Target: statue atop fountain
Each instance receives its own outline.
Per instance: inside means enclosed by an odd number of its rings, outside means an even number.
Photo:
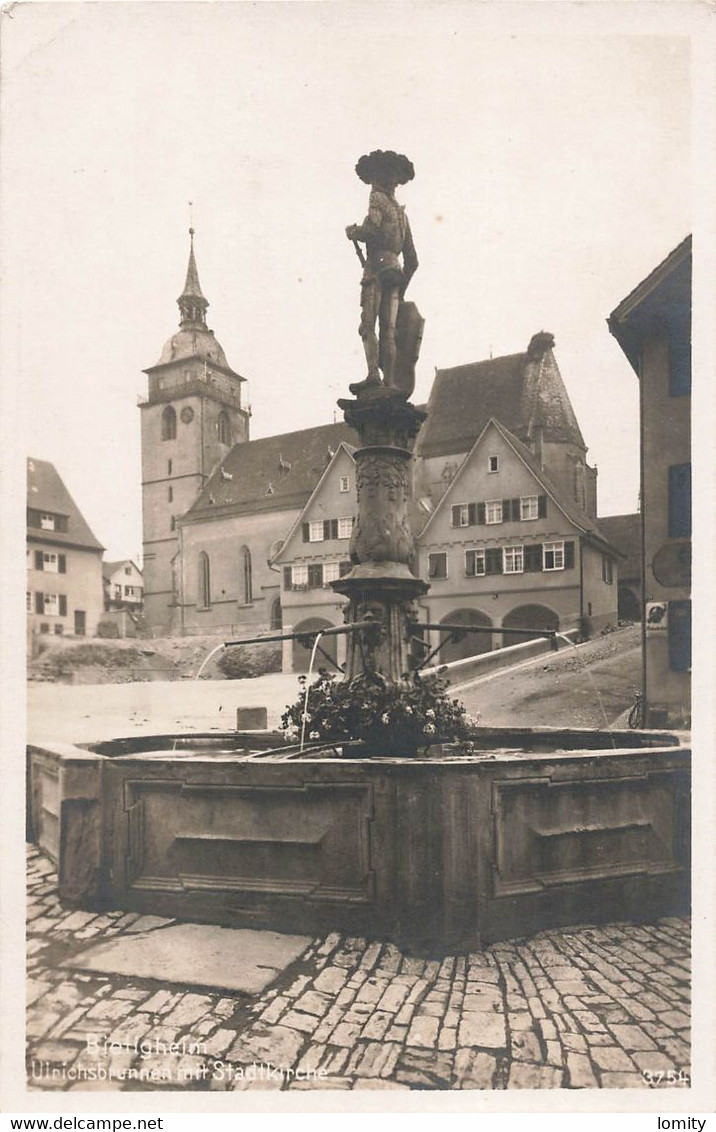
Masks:
[[[418,265],[407,216],[394,197],[395,187],[414,178],[413,164],[404,155],[377,150],[360,158],[355,169],[361,179],[371,185],[368,215],[362,225],[349,225],[345,233],[356,245],[364,270],[361,285],[361,332],[368,365],[367,379],[349,386],[356,399],[339,399],[347,423],[359,433],[361,445],[356,452],[358,511],[350,547],[351,572],[331,585],[335,591],[348,597],[347,623],[374,620],[376,628],[350,633],[346,674],[348,682],[360,674],[370,674],[389,683],[398,683],[408,671],[412,625],[417,617],[417,598],[426,593],[429,585],[418,577],[415,545],[410,523],[409,506],[412,495],[412,447],[426,414],[408,402],[413,390],[423,323],[415,304],[404,301],[405,290]],[[359,241],[366,245],[366,256],[358,247]]]
[[[392,151],[376,150],[360,158],[355,169],[360,179],[371,186],[367,216],[362,224],[351,224],[346,229],[346,236],[353,242],[364,270],[361,282],[361,317],[359,333],[363,341],[368,370],[365,382],[351,385],[351,392],[358,394],[363,386],[400,390],[408,397],[414,389],[415,370],[424,324],[414,304],[405,302],[405,291],[418,266],[418,262],[409,222],[404,207],[395,200],[395,188],[414,179],[414,167],[406,156]],[[365,243],[366,253],[358,246]]]

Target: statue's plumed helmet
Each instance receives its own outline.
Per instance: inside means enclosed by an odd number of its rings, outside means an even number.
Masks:
[[[413,163],[404,155],[391,151],[375,150],[368,154],[361,156],[356,165],[355,170],[360,179],[367,184],[379,183],[388,178],[395,181],[399,184],[405,184],[414,178],[415,174]]]

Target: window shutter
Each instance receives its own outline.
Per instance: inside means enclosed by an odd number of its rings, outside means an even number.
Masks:
[[[475,525],[477,522],[477,507],[476,503],[469,503],[468,506],[468,525]]]
[[[507,499],[502,499],[502,521],[509,521],[511,516],[511,500]]]
[[[564,545],[564,561],[565,569],[569,569],[574,568],[575,562],[575,549],[573,541],[566,541]]]
[[[454,505],[451,509],[451,522],[453,527],[459,527],[460,523],[460,509],[459,505]]]
[[[525,572],[541,572],[542,568],[542,544],[534,544],[525,547],[524,552],[524,568]]]
[[[521,517],[521,511],[520,498],[510,500],[511,516],[512,521],[519,521]]]
[[[43,555],[41,551],[35,550],[35,570],[43,570]]]
[[[67,599],[66,595],[62,594],[59,597],[59,616],[67,616]]]
[[[292,566],[285,566],[283,570],[283,575],[284,587],[286,590],[290,590],[292,586]]]
[[[691,536],[691,463],[670,466],[668,470],[668,532],[670,538],[687,538]]]
[[[692,635],[691,620],[691,601],[685,600],[669,601],[668,638],[669,666],[672,671],[687,672],[691,667],[691,639]]]
[[[59,573],[66,573],[66,555],[62,554],[58,554],[58,559]]]
[[[485,553],[486,564],[486,574],[490,575],[501,574],[503,571],[502,552],[501,548],[488,548]]]
[[[329,537],[332,539],[338,539],[338,522],[337,518],[330,520],[330,528]]]
[[[475,577],[475,550],[469,550],[465,552],[465,573],[467,577]]]
[[[39,614],[44,614],[44,595],[40,592],[35,592],[35,612]]]
[[[477,523],[480,525],[484,525],[486,522],[486,507],[484,502],[479,502],[477,505]]]
[[[331,520],[323,520],[323,535],[324,541],[331,539]]]
[[[323,578],[323,569],[321,564],[309,564],[308,571],[308,582],[309,588],[319,588],[322,586]]]
[[[306,521],[302,525],[302,534],[303,542],[310,542],[309,525]]]
[[[547,499],[546,495],[540,495],[538,498],[538,518],[545,518],[547,515]]]

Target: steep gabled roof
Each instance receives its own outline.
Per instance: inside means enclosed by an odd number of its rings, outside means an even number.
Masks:
[[[489,427],[494,427],[520,458],[538,482],[571,523],[583,533],[604,544],[605,549],[614,550],[594,520],[559,486],[549,476],[540,466],[533,453],[513,434],[497,420],[491,418],[486,424],[463,461],[457,473],[424,525],[420,535],[424,535],[438,513],[445,507],[450,505],[448,501],[463,474],[472,461],[473,456]]]
[[[124,559],[125,560],[107,561],[105,560],[102,565],[102,574],[105,579],[110,579],[117,570],[129,564],[134,567],[141,576],[142,572],[132,560]]]
[[[303,507],[341,443],[355,439],[355,432],[342,422],[277,435],[235,445],[210,478],[198,498],[180,522],[194,521],[226,514],[267,511]]]
[[[67,531],[52,531],[30,528],[28,534],[32,539],[101,551],[105,548],[95,537],[52,463],[28,457],[27,464],[27,508],[35,510],[67,517]]]
[[[420,456],[449,455],[469,450],[490,419],[495,419],[520,439],[527,440],[541,427],[544,440],[571,443],[587,450],[552,350],[554,340],[551,334],[541,332],[533,337],[526,352],[492,359],[437,371],[428,403],[428,417],[418,438],[417,451]]]
[[[641,344],[644,337],[655,329],[675,326],[683,328],[689,323],[691,311],[692,261],[692,238],[690,234],[643,280],[622,300],[607,319],[608,328],[619,344],[636,373],[640,376],[640,360]]]
[[[299,514],[290,529],[279,551],[272,562],[279,562],[285,549],[288,545],[294,534],[304,520],[304,517],[318,494],[323,484],[330,476],[334,465],[340,458],[343,451],[353,460],[356,447],[344,441],[341,441],[310,494]]]

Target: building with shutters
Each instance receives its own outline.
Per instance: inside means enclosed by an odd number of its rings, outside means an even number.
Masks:
[[[52,463],[31,458],[27,462],[27,582],[26,603],[29,634],[93,636],[103,612],[102,546],[94,536]]]
[[[357,436],[342,422],[251,441],[248,410],[241,402],[242,377],[232,370],[206,321],[207,302],[199,284],[192,238],[185,286],[179,299],[180,329],[164,346],[159,363],[149,369],[149,395],[141,404],[142,426],[145,616],[153,632],[243,634],[281,628],[300,632],[342,624],[342,602],[329,583],[349,569],[350,534],[357,508],[353,454]],[[568,628],[616,624],[616,558],[596,522],[596,470],[587,464],[587,450],[553,353],[554,337],[540,331],[522,353],[437,371],[428,403],[428,418],[416,442],[411,521],[418,549],[419,569],[433,586],[422,607],[423,619],[491,627]],[[443,654],[480,651],[501,644],[501,634],[469,635]],[[299,643],[292,651],[294,667],[305,667],[307,659]],[[340,639],[324,645],[339,662],[343,645]]]
[[[639,379],[641,455],[641,541],[644,614],[642,618],[643,682],[647,726],[689,726],[691,710],[691,399],[691,289],[692,243],[690,235],[615,308],[608,320],[609,327]]]
[[[143,603],[143,580],[142,573],[132,560],[121,560],[119,561],[105,561],[102,568],[104,589],[104,602],[105,612],[125,611],[137,614],[142,613]]]

